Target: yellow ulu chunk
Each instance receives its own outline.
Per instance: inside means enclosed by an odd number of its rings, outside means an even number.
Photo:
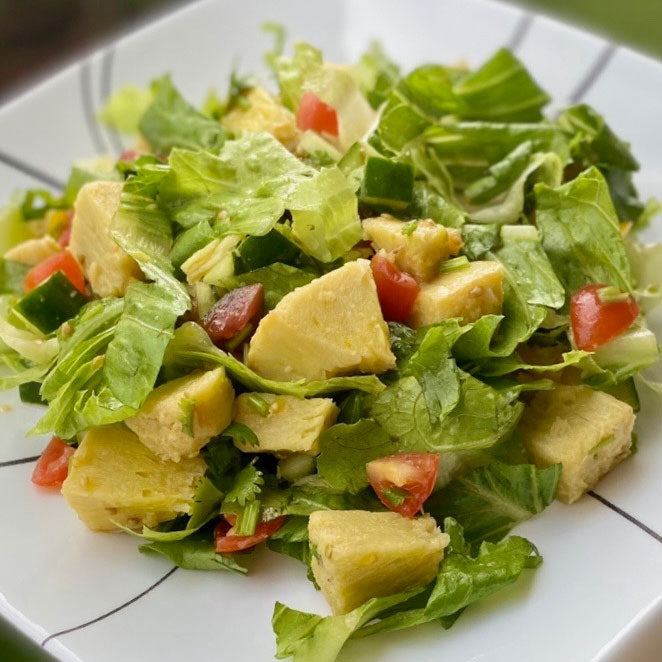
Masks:
[[[308,527],[310,543],[314,551],[311,567],[316,581],[335,614],[344,614],[364,603],[368,599],[397,593],[413,587],[426,585],[436,577],[446,547],[449,543],[449,536],[441,532],[433,518],[426,516],[415,519],[407,519],[394,512],[356,511],[317,511],[311,514]]]
[[[115,523],[135,529],[143,525],[151,527],[180,515],[189,513],[196,486],[204,474],[206,466],[201,458],[186,459],[178,463],[161,460],[139,441],[135,434],[121,424],[89,430],[72,458],[67,479],[63,482],[62,493],[70,506],[90,529],[97,531],[112,531],[118,528]]]
[[[124,422],[137,435],[140,441],[159,457],[177,462],[183,457],[194,457],[207,442],[225,429],[231,423],[234,397],[233,387],[223,367],[205,372],[198,371],[184,377],[165,383],[150,394],[137,414]]]

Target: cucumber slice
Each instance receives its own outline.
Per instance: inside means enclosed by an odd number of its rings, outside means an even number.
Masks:
[[[181,233],[175,240],[170,253],[170,258],[173,265],[178,268],[190,257],[196,252],[205,246],[215,238],[214,232],[207,221],[203,221]]]
[[[400,163],[377,157],[370,157],[367,161],[359,195],[361,201],[373,207],[397,210],[402,210],[408,207],[413,199],[414,171],[412,165]]]
[[[58,271],[37,287],[21,298],[16,305],[16,309],[32,324],[44,333],[50,333],[56,330],[64,322],[76,316],[80,309],[88,300],[73,286],[63,273]]]
[[[19,385],[19,396],[21,401],[25,403],[38,404],[46,405],[47,401],[43,400],[40,394],[41,382],[27,382]]]

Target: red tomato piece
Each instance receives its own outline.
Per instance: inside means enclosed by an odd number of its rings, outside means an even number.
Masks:
[[[393,262],[383,255],[377,254],[371,260],[372,273],[376,284],[379,301],[385,319],[389,321],[404,322],[410,315],[415,301],[421,288],[412,276],[400,270]]]
[[[53,274],[59,271],[63,273],[75,288],[79,290],[82,294],[86,294],[86,288],[85,279],[81,268],[73,256],[68,250],[64,250],[49,257],[28,271],[24,281],[24,291],[28,292],[35,288],[48,278]]]
[[[639,314],[640,309],[633,297],[629,295],[621,301],[602,302],[599,295],[599,290],[607,286],[601,284],[591,284],[575,292],[571,298],[570,313],[574,344],[579,350],[593,351],[621,334],[629,328]]]
[[[431,453],[403,453],[383,457],[367,463],[366,468],[369,480],[379,499],[387,508],[408,518],[412,518],[422,507],[434,488],[438,473],[440,460],[438,455]]]
[[[338,120],[336,110],[332,107],[325,103],[314,94],[308,91],[303,94],[296,116],[297,126],[301,131],[310,130],[319,133],[326,133],[334,136],[338,136]]]
[[[118,159],[120,161],[131,163],[137,160],[140,154],[137,150],[133,149],[127,149],[122,151]]]
[[[69,458],[74,454],[75,449],[54,436],[42,453],[34,469],[31,479],[34,484],[43,487],[61,487],[68,474],[68,466]]]
[[[264,305],[264,289],[262,283],[257,283],[234,289],[221,298],[204,318],[202,324],[213,342],[219,346],[238,335],[249,323],[257,322],[263,313]]]
[[[236,520],[235,516],[228,514],[224,516],[228,522],[222,520],[214,531],[216,552],[219,553],[233,553],[249,549],[265,541],[272,535],[281,528],[286,519],[286,516],[278,517],[258,524],[253,535],[247,536],[239,536],[232,533]],[[228,523],[232,525],[232,528],[228,528]]]

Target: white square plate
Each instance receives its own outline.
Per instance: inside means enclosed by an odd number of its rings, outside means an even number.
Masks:
[[[96,123],[94,115],[113,86],[129,82],[143,85],[168,70],[186,97],[198,103],[211,85],[224,89],[233,64],[243,72],[263,69],[262,56],[270,40],[259,28],[264,19],[286,24],[290,37],[320,45],[331,60],[355,59],[373,37],[380,39],[390,54],[406,68],[427,61],[467,60],[476,65],[502,44],[514,49],[558,105],[582,99],[598,107],[618,134],[630,142],[643,167],[637,179],[643,196],[662,193],[662,64],[547,19],[484,0],[350,0],[322,3],[306,1],[220,0],[196,3],[122,39],[69,68],[0,109],[0,197],[5,200],[14,188],[44,185],[55,189],[66,177],[72,160],[102,152],[116,153],[123,147],[119,136]],[[29,482],[34,460],[47,440],[23,435],[40,414],[37,407],[20,404],[15,393],[0,394],[9,411],[0,414],[0,613],[62,660],[93,662],[233,659],[237,661],[273,660],[274,640],[269,621],[275,599],[300,609],[325,613],[327,608],[295,561],[263,550],[252,563],[250,576],[175,570],[164,560],[137,554],[135,541],[128,536],[92,534],[76,519],[59,496],[38,490]],[[346,662],[447,659],[456,662],[571,661],[630,662],[658,660],[662,644],[657,624],[662,617],[662,543],[660,406],[645,393],[638,422],[639,451],[605,479],[594,494],[569,507],[557,503],[516,531],[533,539],[545,556],[545,564],[508,591],[471,608],[450,632],[433,625],[350,644],[340,658]]]

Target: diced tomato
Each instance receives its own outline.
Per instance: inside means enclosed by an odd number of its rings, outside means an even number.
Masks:
[[[297,122],[297,126],[301,131],[310,130],[319,133],[326,133],[334,136],[338,136],[338,120],[336,110],[332,107],[325,103],[314,94],[308,91],[302,96],[296,117]]]
[[[367,463],[366,468],[369,480],[379,499],[387,508],[404,516],[410,518],[420,511],[423,504],[430,495],[435,485],[439,469],[439,456],[432,453],[403,453],[383,457]]]
[[[403,322],[410,316],[415,300],[420,290],[420,286],[411,275],[400,270],[391,260],[380,254],[376,254],[371,261],[372,272],[376,284],[379,301],[385,320]]]
[[[47,258],[27,272],[24,282],[24,291],[28,292],[35,288],[48,278],[53,274],[59,271],[63,273],[76,289],[78,289],[82,294],[86,294],[86,287],[84,275],[78,263],[68,250],[64,250]]]
[[[262,315],[264,307],[264,289],[262,283],[257,283],[232,290],[219,300],[201,322],[203,326],[214,343],[219,346],[234,338],[251,323],[256,323]]]
[[[31,480],[34,484],[44,487],[61,487],[68,474],[68,466],[69,458],[74,454],[75,449],[54,436],[42,453],[33,471]]]
[[[125,162],[132,163],[137,160],[140,155],[138,151],[134,149],[127,149],[122,151],[120,155],[118,160]]]
[[[591,284],[575,292],[571,298],[570,313],[574,344],[579,350],[593,351],[621,334],[629,328],[639,314],[640,310],[638,305],[632,296],[628,295],[622,301],[602,302],[599,295],[599,291],[606,286],[602,284]]]
[[[70,210],[67,214],[67,221],[58,239],[59,245],[65,248],[69,245],[71,237],[72,226],[73,216],[73,210]]]
[[[236,524],[236,517],[227,513],[225,517],[227,521],[221,521],[214,531],[216,552],[219,553],[233,553],[249,549],[265,541],[272,535],[279,530],[285,521],[286,516],[278,517],[258,524],[253,535],[247,536],[239,536],[233,534],[234,525]],[[233,528],[227,527],[229,523]]]

